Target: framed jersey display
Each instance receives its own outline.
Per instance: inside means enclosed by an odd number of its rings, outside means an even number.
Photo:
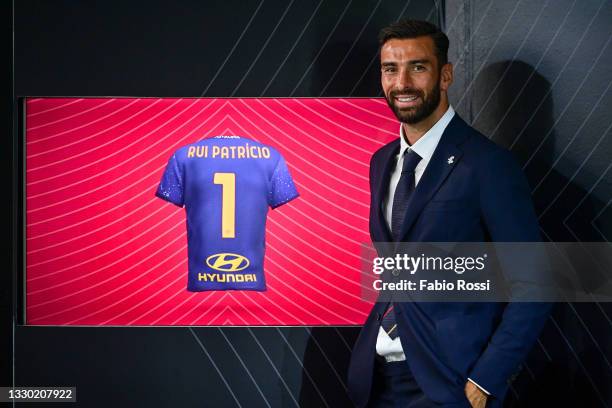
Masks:
[[[156,195],[161,198],[186,209],[189,268],[188,291],[219,290],[266,290],[263,264],[265,248],[265,227],[268,207],[275,208],[296,198],[298,194],[283,157],[273,148],[239,136],[225,135],[205,139],[179,149],[171,157],[165,170]]]
[[[385,143],[397,137],[399,128],[384,99],[190,98],[25,98],[26,243],[25,296],[26,325],[362,325],[371,306],[360,295],[361,245],[369,242],[368,225],[369,197],[368,172],[370,155]]]

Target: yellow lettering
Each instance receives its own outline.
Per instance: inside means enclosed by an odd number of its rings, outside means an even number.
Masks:
[[[194,146],[190,146],[188,150],[188,152],[187,157],[190,158],[194,157],[195,149],[195,147]]]
[[[255,274],[240,274],[224,273],[220,274],[214,273],[198,273],[198,281],[211,282],[220,282],[222,283],[237,282],[241,283],[246,282],[256,282],[257,278]]]
[[[196,151],[196,156],[201,158],[204,157],[204,146],[197,146]]]
[[[218,156],[220,152],[220,150],[219,146],[214,145],[212,148],[212,156],[213,158]]]
[[[229,151],[227,147],[226,146],[222,146],[224,147],[221,147],[221,158],[225,158],[225,159],[229,158]]]
[[[263,157],[267,159],[270,158],[270,152],[268,147],[263,147],[262,149],[262,153]]]
[[[221,184],[223,188],[222,189],[222,238],[235,238],[235,173],[214,173],[214,184]]]

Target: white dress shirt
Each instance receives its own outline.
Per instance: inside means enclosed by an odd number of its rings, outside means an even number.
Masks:
[[[388,194],[385,198],[384,207],[386,221],[391,231],[393,199],[400,178],[403,165],[404,153],[407,149],[411,149],[421,157],[421,161],[417,165],[415,169],[415,187],[419,182],[429,163],[445,129],[456,113],[451,105],[448,109],[444,114],[414,145],[410,146],[404,136],[403,128],[400,124],[400,149],[396,159],[396,165],[391,174],[389,183]],[[377,337],[376,348],[376,352],[388,362],[399,361],[405,361],[405,357],[399,336],[392,340],[385,330],[381,326]],[[472,380],[468,379],[488,395],[489,393]]]

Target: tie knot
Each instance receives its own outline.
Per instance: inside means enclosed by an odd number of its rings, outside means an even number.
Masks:
[[[402,173],[412,173],[422,158],[415,152],[411,149],[406,149],[404,156],[404,160],[402,169]]]

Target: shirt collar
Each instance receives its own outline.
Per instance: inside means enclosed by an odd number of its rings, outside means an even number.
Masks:
[[[409,148],[416,152],[421,157],[423,162],[428,162],[431,158],[446,127],[454,116],[455,112],[452,106],[449,105],[449,107],[442,117],[413,145],[410,147],[404,137],[403,128],[400,123],[400,158],[404,154],[405,150]]]

